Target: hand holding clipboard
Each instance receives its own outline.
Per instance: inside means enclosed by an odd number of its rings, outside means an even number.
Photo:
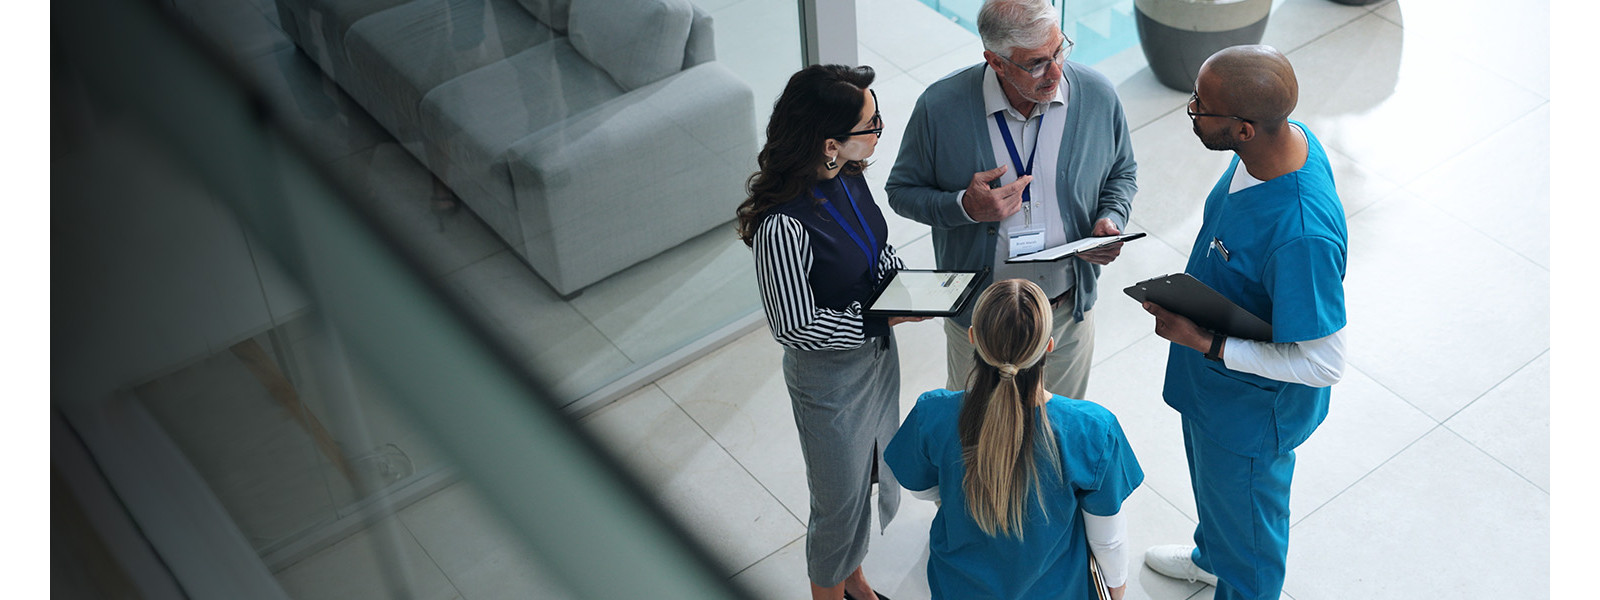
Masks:
[[[1185,272],[1146,280],[1124,290],[1129,296],[1142,303],[1144,309],[1156,318],[1155,333],[1162,338],[1201,353],[1209,360],[1224,361],[1226,338],[1235,337],[1268,342],[1272,339],[1271,325],[1235,304],[1224,296]]]

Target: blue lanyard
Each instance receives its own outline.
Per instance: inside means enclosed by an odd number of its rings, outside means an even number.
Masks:
[[[831,201],[827,201],[820,189],[820,185],[814,188],[818,196],[825,199],[823,206],[840,225],[855,244],[868,258],[871,277],[876,278],[878,270],[878,256],[874,250],[878,245],[875,235],[870,227],[866,222],[858,206],[854,201],[844,180],[838,182],[857,218],[857,222],[862,226],[870,243],[864,242],[860,234],[844,219],[842,215],[833,205]]]
[[[993,115],[1017,173],[1018,178],[1031,174],[1034,159],[1036,155],[1038,140],[1039,136],[1036,135],[1033,146],[1025,166],[1022,161],[1008,127],[1002,116],[1003,110]],[[1025,204],[1031,202],[1030,185],[1023,190],[1022,200]]]

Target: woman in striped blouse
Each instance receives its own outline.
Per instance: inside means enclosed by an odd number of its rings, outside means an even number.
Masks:
[[[884,598],[872,591],[861,570],[870,532],[870,485],[880,481],[878,504],[880,529],[892,519],[899,505],[898,484],[880,457],[898,427],[899,362],[890,326],[915,319],[864,316],[862,307],[879,281],[904,265],[887,242],[887,225],[861,174],[882,132],[871,68],[817,64],[793,75],[774,107],[758,162],[760,170],[747,181],[748,198],[738,207],[738,234],[754,251],[757,279],[768,325],[776,341],[784,347],[783,368],[806,464],[810,503],[806,557],[813,600]]]

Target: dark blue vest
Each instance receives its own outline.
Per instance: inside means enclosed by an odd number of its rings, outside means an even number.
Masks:
[[[804,226],[809,237],[813,260],[808,277],[816,304],[820,307],[843,311],[853,302],[861,302],[864,306],[871,296],[877,282],[870,271],[868,258],[823,206],[814,200],[810,189],[801,197],[773,208],[771,214],[782,214],[795,219]],[[878,241],[874,254],[880,256],[887,241],[887,224],[863,177],[840,175],[832,179],[819,182],[818,187],[823,195],[859,234],[864,232],[841,186],[848,185],[850,195]],[[887,319],[880,317],[868,317],[864,319],[865,337],[888,335]]]

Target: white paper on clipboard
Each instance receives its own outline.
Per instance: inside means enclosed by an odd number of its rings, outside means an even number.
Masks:
[[[1109,236],[1089,237],[1037,252],[1006,259],[1006,263],[1011,264],[1031,262],[1049,262],[1063,259],[1084,252],[1100,248],[1118,242],[1130,241],[1144,237],[1146,233],[1138,232]]]

